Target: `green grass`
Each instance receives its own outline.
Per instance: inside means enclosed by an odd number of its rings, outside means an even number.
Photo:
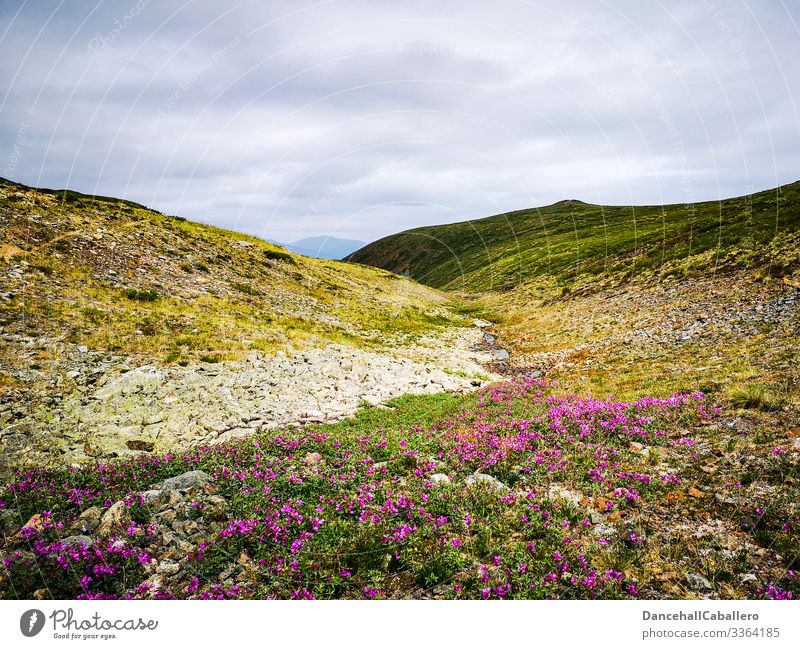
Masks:
[[[783,386],[773,386],[757,384],[737,384],[730,389],[728,395],[734,407],[745,409],[756,409],[768,412],[779,411],[789,403],[788,390]]]
[[[461,411],[465,403],[475,399],[471,396],[444,393],[431,395],[404,395],[387,402],[380,407],[367,405],[360,408],[356,416],[324,427],[326,431],[333,435],[367,433],[384,430],[389,431],[399,431],[415,426],[429,426],[438,421],[454,415]]]

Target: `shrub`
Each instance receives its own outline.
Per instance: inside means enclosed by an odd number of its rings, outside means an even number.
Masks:
[[[297,265],[293,257],[288,253],[276,250],[266,250],[264,253],[267,259],[277,261],[284,261],[293,265]]]
[[[46,276],[52,276],[54,272],[53,266],[48,264],[33,264],[31,267],[39,271]]]
[[[764,411],[776,411],[782,409],[788,402],[788,397],[785,390],[771,387],[764,385],[757,385],[749,384],[747,385],[738,385],[731,389],[730,396],[733,405],[738,408],[749,409],[758,409]]]
[[[231,283],[231,287],[245,294],[250,295],[257,295],[258,291],[253,288],[250,284],[235,282]]]
[[[157,300],[159,296],[156,290],[148,289],[140,289],[130,288],[125,291],[126,298],[133,300],[144,302],[152,302]]]

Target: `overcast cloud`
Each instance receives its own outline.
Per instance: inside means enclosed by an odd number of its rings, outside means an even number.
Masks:
[[[60,187],[128,198],[164,211],[284,241],[322,234],[369,240],[410,227],[461,220],[573,198],[604,204],[646,204],[718,199],[800,179],[800,73],[800,3],[777,0],[598,1],[495,1],[401,2],[366,0],[209,2],[0,0],[0,94],[1,175],[33,186]]]

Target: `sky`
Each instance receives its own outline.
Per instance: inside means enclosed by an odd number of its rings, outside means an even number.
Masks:
[[[327,0],[257,1],[56,0],[0,1],[0,176],[30,185],[125,197],[162,211],[284,242],[322,234],[368,241],[412,227],[458,221],[574,198],[601,205],[683,203],[742,195],[800,179],[800,29],[800,2],[784,0],[456,1]]]

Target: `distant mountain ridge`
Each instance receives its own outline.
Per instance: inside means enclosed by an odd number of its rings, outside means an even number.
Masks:
[[[291,243],[275,242],[292,252],[306,256],[332,260],[339,260],[344,258],[367,245],[367,243],[360,240],[346,239],[329,236],[315,236],[301,239]]]

